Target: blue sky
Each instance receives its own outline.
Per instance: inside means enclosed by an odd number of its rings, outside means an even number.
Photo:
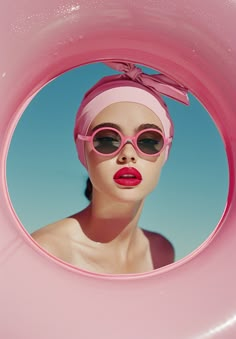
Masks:
[[[29,105],[23,114],[15,130],[9,150],[7,162],[7,181],[10,197],[14,208],[21,222],[30,233],[45,225],[70,215],[82,209],[88,203],[83,193],[87,176],[86,171],[78,160],[73,139],[73,129],[76,112],[85,91],[103,76],[115,73],[105,65],[98,63],[80,67],[67,72],[52,81],[39,92]],[[162,172],[160,181],[154,192],[147,197],[140,224],[144,228],[161,233],[171,240],[176,250],[176,259],[180,259],[195,249],[206,239],[216,226],[223,212],[226,202],[228,191],[228,165],[224,145],[216,127],[209,115],[197,99],[190,94],[190,107],[188,107],[165,97],[175,128],[175,136],[170,156]],[[145,72],[154,72],[143,66]]]

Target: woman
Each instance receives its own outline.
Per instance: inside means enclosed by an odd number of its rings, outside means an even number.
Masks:
[[[46,226],[33,233],[32,237],[46,250],[62,260],[80,268],[99,273],[121,274],[147,272],[174,262],[174,250],[172,245],[166,238],[159,234],[143,230],[137,225],[143,206],[145,198],[157,185],[161,171],[169,153],[173,135],[173,125],[169,115],[167,107],[160,95],[165,94],[188,105],[187,89],[161,74],[151,75],[145,74],[133,64],[116,62],[106,64],[124,73],[110,76],[102,79],[87,92],[77,113],[74,132],[75,141],[79,158],[83,165],[87,168],[89,176],[87,194],[91,201],[85,209],[72,216]]]

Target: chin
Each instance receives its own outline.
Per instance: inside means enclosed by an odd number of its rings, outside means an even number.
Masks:
[[[112,198],[113,199],[117,200],[120,202],[127,202],[125,203],[132,202],[138,202],[144,200],[149,193],[150,192],[144,192],[138,189],[136,188],[138,187],[121,187],[123,188],[119,188],[113,191]]]

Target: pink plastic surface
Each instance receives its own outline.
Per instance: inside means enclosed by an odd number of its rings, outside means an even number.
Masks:
[[[63,339],[68,338],[95,339],[136,339],[236,338],[236,273],[235,269],[236,255],[236,207],[235,184],[236,146],[235,142],[236,120],[235,110],[236,104],[236,41],[235,34],[236,0],[175,0],[138,0],[134,1],[120,0],[83,0],[79,1],[59,0],[19,0],[15,1],[0,1],[0,98],[1,106],[0,117],[0,157],[1,161],[0,184],[0,337],[4,339]],[[187,86],[209,111],[216,123],[224,140],[228,156],[230,173],[230,189],[225,213],[214,233],[199,249],[181,261],[160,270],[140,275],[112,276],[98,275],[83,271],[59,261],[42,251],[18,222],[11,208],[7,192],[5,173],[7,151],[14,128],[20,115],[34,93],[59,74],[78,65],[102,59],[123,59],[147,65],[170,75]]]

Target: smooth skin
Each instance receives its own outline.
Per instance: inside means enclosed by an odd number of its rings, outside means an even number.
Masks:
[[[103,274],[121,274],[146,272],[169,264],[174,261],[174,250],[172,244],[164,237],[157,233],[142,230],[138,225],[145,198],[157,185],[164,162],[164,150],[160,155],[151,157],[139,154],[131,143],[126,143],[117,155],[105,157],[94,152],[90,144],[85,141],[85,153],[89,176],[93,186],[92,201],[85,209],[72,216],[46,226],[34,232],[32,236],[43,249],[62,260],[82,269]],[[141,125],[148,124],[154,124],[163,131],[162,123],[156,115],[147,107],[138,103],[124,102],[119,102],[106,107],[91,123],[88,134],[91,134],[92,129],[97,125],[109,123],[117,125],[124,135],[133,136]],[[114,174],[123,167],[134,167],[141,173],[142,177],[141,183],[133,187],[120,186],[113,179]]]

